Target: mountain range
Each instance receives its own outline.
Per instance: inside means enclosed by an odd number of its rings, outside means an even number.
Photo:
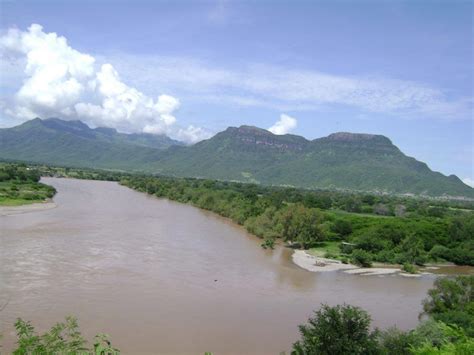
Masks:
[[[404,154],[386,136],[340,132],[310,141],[298,135],[276,135],[266,130],[250,126],[230,127],[211,138],[189,146],[163,135],[120,133],[111,128],[90,128],[81,121],[67,121],[55,118],[42,120],[38,118],[15,127],[0,129],[0,158],[60,165],[139,171],[176,176],[196,177],[310,188],[347,189],[351,190],[384,192],[401,194],[406,193],[436,196],[445,196],[474,198],[474,189],[466,185],[455,175],[447,176],[429,169],[426,164]]]

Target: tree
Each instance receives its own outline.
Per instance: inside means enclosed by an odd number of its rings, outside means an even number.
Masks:
[[[413,336],[411,332],[406,332],[402,331],[395,327],[393,327],[383,331],[379,334],[380,349],[380,353],[384,355],[411,355],[411,346],[413,342]]]
[[[340,305],[332,307],[327,305],[323,305],[320,310],[316,311],[314,317],[310,317],[307,324],[299,326],[301,336],[301,340],[297,341],[293,346],[292,355],[308,355],[312,354],[327,355],[352,355],[365,354],[363,355],[377,354],[377,331],[370,331],[370,327],[371,319],[368,313],[360,308],[348,305]]]
[[[307,208],[300,204],[286,207],[278,212],[275,216],[275,222],[278,223],[278,229],[282,238],[286,241],[297,242],[304,248],[308,248],[313,244],[323,241],[325,237],[320,225],[323,219],[323,215],[318,210],[311,208]]]
[[[350,221],[342,219],[336,219],[333,224],[331,228],[332,231],[338,234],[339,234],[340,237],[344,238],[351,234],[352,232],[352,225]]]
[[[418,328],[411,332],[415,335],[413,344],[410,348],[410,353],[414,355],[467,355],[474,354],[474,339],[470,337],[459,327],[447,325],[442,322],[435,322],[437,329],[437,333],[436,344],[431,341],[432,337],[428,336],[427,338],[422,337],[417,341],[417,332]]]
[[[309,209],[302,207],[297,209],[293,221],[294,225],[297,230],[297,236],[296,240],[305,249],[316,243],[320,242],[324,240],[324,235],[320,226],[322,220],[322,216],[317,210],[313,208]]]
[[[390,215],[390,211],[389,207],[384,204],[381,203],[374,206],[374,213],[379,215],[383,215],[385,216]]]
[[[93,349],[90,349],[86,346],[87,342],[82,336],[76,318],[72,317],[67,317],[65,322],[56,324],[47,332],[42,335],[36,334],[34,328],[30,322],[19,319],[15,322],[18,340],[18,348],[13,351],[13,355],[42,354],[82,354],[86,355],[90,354],[101,355],[119,355],[119,350],[112,348],[105,334],[96,335]]]
[[[454,324],[464,329],[468,335],[474,336],[474,275],[469,276],[458,276],[454,278],[438,278],[434,284],[434,288],[428,291],[428,298],[423,301],[423,311],[437,321],[441,321],[447,324]]]
[[[405,262],[414,263],[419,265],[423,265],[426,260],[426,253],[424,249],[424,244],[422,239],[413,233],[405,238],[401,243],[400,247],[404,254]]]

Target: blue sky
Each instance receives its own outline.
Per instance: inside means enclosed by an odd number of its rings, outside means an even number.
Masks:
[[[92,125],[110,125],[124,131],[143,131],[163,133],[192,142],[231,126],[248,124],[270,129],[284,115],[294,119],[278,133],[289,132],[313,139],[338,131],[377,133],[386,135],[405,153],[425,162],[434,170],[474,181],[473,162],[473,5],[472,1],[244,1],[13,1],[1,1],[1,34],[3,39],[0,89],[2,109],[0,120],[2,126],[14,125],[34,115],[81,119]],[[37,83],[46,75],[51,75],[47,88]],[[44,53],[56,53],[50,63],[42,60]],[[55,72],[59,63],[69,70]],[[67,39],[67,45],[58,42],[58,35]],[[39,24],[41,28],[30,29],[32,24]],[[39,97],[37,92],[46,92],[47,96]],[[54,32],[56,38],[44,37]]]

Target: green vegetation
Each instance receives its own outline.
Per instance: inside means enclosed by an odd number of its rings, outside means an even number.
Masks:
[[[213,179],[250,182],[258,182],[264,185],[295,186],[307,188],[344,189],[364,191],[380,191],[394,193],[410,193],[437,196],[444,195],[474,197],[474,190],[463,183],[454,175],[448,177],[430,170],[427,165],[403,154],[388,138],[380,135],[338,133],[310,141],[300,136],[292,135],[275,135],[265,130],[248,126],[231,127],[208,140],[200,142],[190,147],[173,147],[159,158],[152,171],[167,175],[190,177],[203,177]]]
[[[403,154],[388,138],[380,135],[337,133],[311,141],[297,135],[275,135],[265,130],[250,126],[231,127],[209,139],[187,147],[164,136],[141,134],[123,134],[108,128],[91,129],[79,121],[65,121],[58,119],[39,120],[35,119],[16,127],[0,130],[0,158],[13,160],[70,166],[127,170],[161,174],[170,176],[195,177],[254,183],[270,186],[294,186],[313,189],[351,190],[401,194],[408,193],[436,196],[453,196],[474,198],[474,190],[453,175],[447,176],[431,171],[427,165]],[[382,203],[372,207],[379,215],[391,214],[404,215],[404,209],[395,206],[392,210]],[[348,207],[354,212],[364,212],[364,206],[356,201],[348,201]],[[430,213],[437,214],[437,209],[431,209]]]
[[[16,355],[45,354],[43,355],[64,354],[93,355],[117,355],[120,353],[118,349],[113,348],[108,340],[108,336],[104,334],[100,334],[95,337],[94,343],[92,348],[87,346],[87,342],[81,334],[78,324],[77,319],[73,317],[67,317],[65,322],[61,322],[56,324],[47,332],[41,335],[36,334],[35,330],[31,323],[20,319],[16,321],[15,326],[17,333],[17,348],[12,353]]]
[[[340,259],[344,258],[344,254],[341,252],[340,243],[339,241],[328,241],[322,242],[317,244],[313,247],[308,250],[308,253],[315,256],[320,257],[335,259]]]
[[[370,325],[371,319],[368,313],[360,308],[346,305],[332,307],[324,305],[316,312],[314,316],[309,318],[308,323],[300,326],[301,339],[294,343],[291,355],[325,354],[330,355],[374,354],[381,355],[469,355],[474,353],[473,322],[474,299],[473,294],[474,276],[461,276],[453,279],[448,278],[438,279],[424,302],[424,308],[428,319],[419,324],[417,328],[410,331],[402,331],[396,328],[391,328],[382,331],[377,329],[371,330]]]
[[[277,241],[282,241],[296,247],[307,248],[312,255],[338,259],[344,262],[352,262],[366,267],[375,262],[404,265],[407,272],[414,265],[422,265],[428,262],[451,262],[461,265],[474,265],[474,203],[467,201],[455,201],[320,190],[308,190],[285,187],[266,187],[260,185],[200,179],[162,177],[101,170],[53,167],[33,165],[2,164],[3,169],[16,169],[12,176],[18,174],[14,181],[4,173],[9,182],[0,182],[9,186],[18,186],[27,172],[38,179],[38,175],[100,180],[119,181],[125,186],[160,197],[191,204],[229,218],[243,226],[251,233],[263,239],[262,247],[272,249]],[[53,196],[54,189],[34,181],[34,188],[45,193],[39,200]],[[14,204],[34,200],[19,199],[20,194],[15,188],[1,190],[11,192],[8,202],[14,197]],[[23,187],[30,187],[30,182],[24,182]],[[3,204],[8,196],[3,195]]]
[[[474,276],[460,276],[454,279],[444,278],[437,279],[435,283],[435,287],[428,292],[429,297],[423,303],[424,312],[437,321],[441,321],[447,324],[452,324],[462,328],[469,336],[474,337]]]
[[[368,313],[357,307],[347,305],[331,307],[323,305],[320,310],[316,311],[314,317],[309,318],[308,324],[299,326],[302,339],[294,344],[292,354],[297,355],[315,354],[328,355],[340,354],[363,355],[377,354],[377,332],[370,332],[370,317]]]
[[[416,267],[412,264],[408,263],[404,263],[402,266],[402,270],[407,273],[414,274],[418,273]]]
[[[474,265],[474,212],[472,203],[417,199],[413,198],[324,191],[316,191],[287,188],[265,187],[258,185],[198,179],[187,179],[133,175],[122,175],[121,183],[136,190],[185,203],[189,203],[231,219],[264,240],[263,246],[271,248],[276,240],[281,240],[296,247],[309,248],[311,253],[355,263],[364,266],[369,266],[374,262],[413,265],[422,265],[428,262],[451,262],[463,265]]]
[[[8,164],[0,164],[0,205],[7,205],[11,206],[41,202],[53,197],[56,191],[53,187],[40,183],[39,184],[40,175],[39,171],[26,165]]]
[[[80,121],[65,121],[57,119],[42,120],[38,118],[12,128],[0,129],[0,158],[20,161],[55,164],[69,166],[131,170],[140,169],[156,160],[156,154],[172,145],[182,144],[163,135],[141,134],[126,134],[118,133],[115,129],[105,128],[92,129]]]

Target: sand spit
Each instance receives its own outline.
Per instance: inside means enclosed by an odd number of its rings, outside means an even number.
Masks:
[[[309,271],[316,272],[334,271],[341,270],[356,269],[357,267],[353,265],[349,264],[345,264],[340,261],[336,260],[313,256],[307,253],[303,250],[295,250],[292,256],[293,262],[300,267]]]
[[[404,273],[400,268],[394,267],[381,267],[363,268],[350,264],[345,264],[338,260],[324,258],[311,255],[303,250],[295,250],[292,256],[293,262],[300,267],[309,271],[314,272],[337,271],[341,270],[345,273],[355,275],[372,276],[395,275],[400,275],[406,277],[420,277],[424,275],[432,275],[428,272],[422,272],[415,274]]]
[[[401,269],[397,268],[383,268],[377,267],[379,268],[360,268],[352,270],[348,270],[344,272],[351,274],[357,274],[369,276],[381,275],[385,275],[396,274],[401,272]]]

